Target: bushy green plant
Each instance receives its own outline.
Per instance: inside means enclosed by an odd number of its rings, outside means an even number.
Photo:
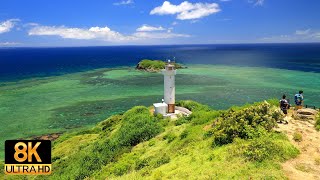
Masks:
[[[170,162],[170,157],[167,155],[165,154],[161,156],[156,160],[154,165],[152,166],[155,168],[159,167],[164,164],[166,164]]]
[[[150,166],[150,158],[147,158],[143,159],[138,159],[135,163],[135,170],[139,170],[145,167]]]
[[[152,69],[164,69],[165,65],[165,62],[160,60],[153,60],[143,59],[145,60],[141,60],[139,63],[139,66],[143,68]]]
[[[214,121],[212,129],[206,133],[206,136],[213,136],[214,138],[213,142],[213,146],[217,146],[230,143],[236,138],[246,139],[250,139],[255,137],[259,137],[261,134],[265,134],[264,130],[265,131],[271,131],[276,125],[277,120],[282,117],[280,112],[275,109],[271,108],[270,103],[264,102],[259,104],[248,107],[241,110],[236,111],[232,109],[222,113],[219,118]]]
[[[319,112],[316,119],[315,127],[319,132],[320,130],[320,112]]]
[[[201,104],[197,102],[190,100],[186,100],[182,101],[178,101],[176,104],[177,106],[181,106],[186,108],[190,110],[191,111],[209,111],[212,109],[209,106]]]
[[[113,126],[117,125],[121,120],[121,117],[123,116],[119,115],[114,115],[112,116],[98,124],[99,128],[100,126],[102,131],[108,130],[109,131],[111,130]]]
[[[177,106],[181,106],[186,108],[193,112],[192,113],[190,116],[186,117],[184,116],[177,119],[175,123],[176,125],[180,125],[186,123],[192,122],[193,125],[197,125],[204,124],[212,120],[220,115],[220,111],[217,111],[211,110],[211,108],[205,105],[203,105],[194,101],[188,100],[184,100],[186,101],[179,101],[177,104]]]
[[[221,112],[220,111],[216,111],[212,110],[210,111],[200,110],[202,111],[197,111],[193,113],[189,116],[189,120],[190,118],[193,125],[199,125],[204,124],[210,121],[215,119],[215,118],[219,117],[219,116]]]
[[[148,109],[148,108],[141,106],[137,106],[126,112],[123,116],[123,123],[117,133],[117,139],[119,144],[123,146],[133,146],[143,141],[149,140],[157,134],[162,131],[161,125],[157,124],[156,120],[150,113]]]
[[[180,139],[183,139],[187,137],[189,133],[189,131],[188,130],[184,130],[180,135]]]
[[[297,132],[294,132],[293,136],[293,140],[297,142],[301,142],[302,140],[302,134],[301,133],[296,131]]]
[[[84,179],[91,176],[95,172],[99,170],[104,166],[115,161],[125,153],[129,152],[133,146],[143,141],[149,140],[163,130],[157,122],[158,122],[157,118],[151,115],[147,107],[138,106],[129,110],[121,116],[121,115],[113,116],[98,125],[102,130],[97,140],[91,143],[81,151],[72,155],[68,158],[58,159],[55,163],[56,168],[55,169],[54,178],[58,179],[63,177],[69,179]],[[123,162],[114,167],[109,172],[115,175],[121,175],[127,172],[131,168],[130,163],[126,162]],[[116,132],[105,134],[104,132],[111,128]],[[121,125],[119,129],[113,128],[117,124]]]
[[[177,136],[172,133],[169,133],[167,134],[163,137],[163,139],[168,141],[168,143],[172,142],[176,137]]]
[[[165,67],[166,62],[159,60],[154,60],[144,59],[140,61],[137,66],[137,69],[144,69],[156,71],[166,68]],[[179,69],[183,67],[179,64],[174,62],[172,64],[174,65],[176,69]]]
[[[183,124],[188,123],[191,121],[191,117],[190,116],[188,117],[184,116],[180,116],[175,122],[175,125],[178,126]]]
[[[281,135],[270,133],[269,134],[256,138],[248,140],[239,139],[239,138],[235,139],[233,146],[231,146],[231,152],[230,154],[238,156],[239,155],[245,157],[246,160],[260,162],[266,160],[275,160],[284,161],[291,158],[295,157],[299,154],[299,150],[289,143],[286,137],[282,137]]]

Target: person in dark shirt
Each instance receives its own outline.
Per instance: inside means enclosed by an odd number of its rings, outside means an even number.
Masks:
[[[285,123],[288,123],[287,119],[286,121],[287,117],[289,106],[288,100],[286,100],[286,96],[285,93],[282,97],[282,99],[280,101],[280,108],[285,115],[285,116],[284,120],[285,118]]]

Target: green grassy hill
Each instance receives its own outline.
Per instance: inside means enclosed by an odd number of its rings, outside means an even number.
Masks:
[[[165,119],[161,116],[153,116],[150,112],[150,108],[140,106],[134,107],[123,114],[115,115],[98,124],[94,128],[65,134],[53,143],[53,174],[49,176],[38,176],[34,179],[107,179],[160,179],[164,178],[179,179],[287,179],[281,169],[280,163],[298,155],[299,151],[292,145],[284,134],[272,131],[277,121],[283,118],[281,114],[271,101],[231,108],[224,111],[216,111],[204,105],[191,101],[182,101],[177,104],[193,111],[191,117],[181,117],[176,120]],[[20,179],[22,176],[11,176],[6,178]],[[0,173],[0,179],[2,179],[4,175]],[[32,175],[24,178],[34,178]]]

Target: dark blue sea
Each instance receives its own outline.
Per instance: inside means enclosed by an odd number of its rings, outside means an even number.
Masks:
[[[150,46],[119,46],[97,47],[75,47],[53,48],[0,48],[0,81],[12,81],[32,77],[41,77],[89,70],[99,68],[126,66],[133,66],[141,60],[145,58],[166,60],[175,58],[177,62],[185,64],[217,64],[221,65],[265,67],[304,71],[315,72],[320,72],[320,43],[311,43],[309,44],[252,44],[230,45],[172,45]]]

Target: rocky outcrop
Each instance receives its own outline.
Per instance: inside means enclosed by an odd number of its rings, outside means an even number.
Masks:
[[[293,114],[293,118],[299,120],[315,120],[316,116],[318,113],[318,111],[313,109],[307,108],[302,108],[304,109],[300,109],[294,112]]]

